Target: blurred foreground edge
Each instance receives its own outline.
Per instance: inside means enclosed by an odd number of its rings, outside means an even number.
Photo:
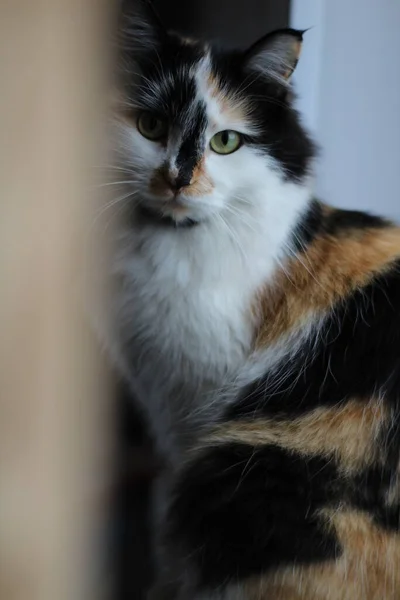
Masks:
[[[76,287],[83,261],[86,231],[91,218],[87,174],[92,164],[100,164],[94,153],[99,141],[108,65],[108,28],[113,26],[115,5],[109,0],[7,0],[1,4],[0,33],[0,67],[2,94],[0,117],[0,512],[0,599],[5,600],[96,600],[109,597],[110,585],[107,573],[102,581],[99,577],[101,555],[95,541],[104,517],[102,490],[106,489],[110,444],[106,434],[106,423],[109,416],[109,384],[96,347],[92,340],[78,305]]]

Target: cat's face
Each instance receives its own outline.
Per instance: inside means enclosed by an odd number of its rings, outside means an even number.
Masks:
[[[165,33],[146,22],[134,19],[125,36],[127,43],[122,58],[122,88],[117,123],[117,159],[126,180],[128,172],[133,200],[152,215],[179,223],[217,218],[259,197],[261,190],[265,197],[273,196],[276,179],[300,181],[306,174],[313,147],[299,124],[289,100],[288,79],[296,63],[301,43],[301,33],[290,30],[271,34],[245,53],[233,52],[223,53],[201,43]]]

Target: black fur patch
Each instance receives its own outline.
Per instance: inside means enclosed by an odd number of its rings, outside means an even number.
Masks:
[[[199,577],[199,586],[210,586],[223,584],[232,579],[240,579],[264,572],[271,568],[292,563],[303,564],[335,558],[340,551],[334,536],[324,530],[315,513],[318,509],[335,501],[339,479],[334,467],[322,457],[305,459],[272,445],[256,449],[246,444],[230,444],[208,449],[192,463],[180,479],[176,488],[176,497],[170,514],[171,520],[170,532],[174,544],[181,544],[183,553],[190,555]]]
[[[324,222],[324,228],[326,233],[332,235],[338,235],[342,234],[347,235],[351,229],[357,230],[383,228],[389,225],[388,221],[380,217],[359,211],[352,211],[335,209],[327,216]]]
[[[357,231],[361,231],[365,229],[378,229],[387,227],[391,223],[380,217],[359,211],[353,211],[337,209],[331,210],[325,215],[320,201],[313,200],[292,234],[292,245],[297,252],[305,251],[318,235],[329,235],[338,237],[348,235],[352,230]]]
[[[229,416],[239,418],[248,415],[284,415],[291,417],[324,405],[332,406],[342,404],[348,399],[372,397],[382,391],[390,404],[398,410],[400,397],[400,261],[396,261],[389,272],[377,275],[370,284],[340,302],[326,319],[316,338],[312,336],[293,358],[286,359],[275,369],[247,388],[240,399],[230,411]]]
[[[186,218],[178,222],[169,215],[165,215],[158,211],[154,210],[143,204],[139,204],[135,213],[135,219],[140,219],[141,225],[150,225],[161,227],[172,227],[176,229],[185,229],[193,227],[201,223],[190,218]]]
[[[179,172],[178,181],[182,187],[190,183],[195,166],[200,161],[205,149],[205,142],[204,135],[207,124],[206,111],[206,105],[202,102],[195,103],[195,110],[190,118],[190,125],[177,155],[176,164]]]
[[[291,244],[295,251],[300,252],[304,251],[307,247],[321,231],[323,227],[323,213],[321,204],[316,200],[312,200],[308,209],[295,228],[292,234],[292,242]]]

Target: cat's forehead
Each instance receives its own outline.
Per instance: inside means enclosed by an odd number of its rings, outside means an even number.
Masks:
[[[142,75],[136,88],[136,95],[140,108],[151,110],[166,117],[180,127],[189,127],[197,119],[205,119],[209,127],[218,129],[225,127],[251,132],[252,128],[248,99],[240,91],[240,86],[232,82],[220,66],[212,47],[191,39],[174,37],[170,44],[147,59],[142,68]]]

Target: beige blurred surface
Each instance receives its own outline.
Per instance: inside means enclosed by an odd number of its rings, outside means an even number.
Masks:
[[[108,383],[95,346],[88,331],[79,306],[77,288],[82,265],[86,229],[92,217],[87,196],[87,173],[101,139],[100,123],[108,62],[105,43],[107,27],[113,20],[110,3],[105,0],[3,0],[0,4],[0,71],[1,99],[0,122],[0,515],[0,598],[6,600],[88,600],[101,597],[94,585],[96,578],[93,542],[102,517],[101,493],[106,475],[109,446],[106,432]],[[100,586],[106,592],[107,582]]]

